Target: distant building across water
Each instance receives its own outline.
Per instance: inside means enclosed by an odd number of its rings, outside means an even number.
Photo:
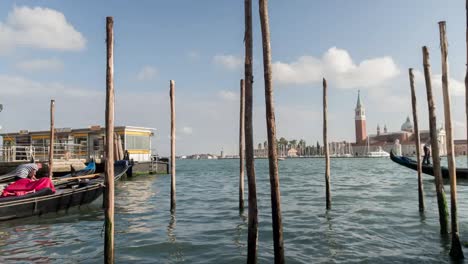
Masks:
[[[398,131],[389,131],[385,123],[382,130],[380,124],[377,125],[375,134],[367,134],[366,113],[359,91],[357,101],[354,111],[355,117],[355,142],[351,143],[345,141],[329,142],[329,149],[331,157],[361,157],[372,156],[371,153],[379,152],[382,153],[388,152],[387,154],[395,148],[398,153],[407,156],[411,156],[416,155],[416,136],[413,125],[408,115]],[[297,141],[293,140],[289,141],[283,138],[277,141],[278,157],[309,157],[320,156],[324,155],[323,148],[317,141],[317,144],[307,145],[304,140]],[[444,156],[447,154],[446,133],[443,124],[436,130],[439,145],[440,155]],[[268,145],[266,141],[262,144],[260,142],[254,152],[254,157],[264,158],[268,158]],[[455,140],[455,155],[467,155],[468,152],[466,140]],[[423,154],[423,146],[430,143],[430,130],[420,130],[420,149]]]
[[[396,145],[401,144],[401,155],[416,155],[416,143],[415,145],[416,136],[409,115],[401,126],[401,130],[397,131],[389,132],[386,125],[384,125],[383,133],[381,130],[380,125],[377,125],[376,134],[367,135],[365,111],[361,100],[359,92],[355,111],[356,141],[353,145],[354,155],[357,156],[364,156],[368,153],[380,149],[389,153]],[[442,125],[437,131],[440,153],[442,155],[446,155],[446,134]],[[430,144],[430,134],[429,130],[420,130],[420,134],[421,144],[420,148],[422,153],[422,147],[426,144]]]

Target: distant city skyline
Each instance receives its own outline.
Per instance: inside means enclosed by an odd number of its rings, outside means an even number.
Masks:
[[[157,128],[153,142],[161,155],[168,155],[170,147],[169,80],[174,78],[176,85],[177,138],[177,156],[198,153],[218,153],[223,149],[225,153],[234,154],[238,152],[239,79],[243,77],[244,44],[244,5],[238,1],[139,1],[130,5],[128,1],[119,0],[108,3],[101,1],[20,1],[6,0],[0,2],[0,82],[4,88],[0,90],[0,102],[5,108],[0,114],[1,133],[22,130],[47,130],[49,125],[49,103],[52,98],[56,100],[56,127],[85,127],[104,124],[105,60],[105,16],[113,16],[115,23],[115,62],[116,124]],[[366,109],[367,133],[372,134],[378,125],[386,124],[389,131],[397,130],[411,112],[408,67],[415,68],[420,128],[428,129],[426,96],[422,72],[422,45],[430,48],[433,83],[439,127],[443,123],[438,22],[446,19],[449,45],[450,83],[455,140],[465,138],[464,73],[466,68],[465,19],[465,5],[458,1],[409,1],[397,0],[390,2],[365,0],[357,1],[316,1],[300,0],[292,2],[273,0],[269,2],[277,134],[287,138],[302,138],[308,142],[322,141],[322,95],[321,78],[326,77],[329,88],[329,141],[355,141],[354,111],[358,89]],[[258,5],[254,5],[254,142],[263,142],[266,137],[265,107],[260,28],[258,14]]]

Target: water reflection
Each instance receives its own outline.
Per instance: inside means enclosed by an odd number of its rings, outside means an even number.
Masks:
[[[9,232],[6,232],[0,231],[0,249],[3,246],[8,244],[7,241],[8,239],[9,241],[10,236]]]
[[[325,218],[327,225],[328,223],[328,228],[325,232],[326,240],[327,240],[328,248],[330,253],[330,257],[333,259],[337,254],[336,247],[337,249],[337,244],[335,238],[334,239],[335,233],[333,229],[332,218],[331,214],[329,210],[327,210],[325,214]]]
[[[2,263],[53,263],[53,259],[52,259],[48,257],[39,257],[32,256],[28,257],[21,258],[21,257],[2,258],[0,256],[0,261],[2,261]]]
[[[176,237],[174,233],[174,232],[176,225],[176,218],[175,214],[171,214],[171,219],[170,217],[169,225],[167,227],[167,231],[168,241],[171,243],[175,243],[176,241]]]
[[[49,238],[50,233],[54,230],[49,226],[43,226],[39,225],[31,228],[25,227],[13,227],[10,232],[0,232],[0,240],[9,242],[0,245],[0,261],[3,263],[24,262],[31,263],[50,263],[54,260],[47,257],[40,256],[42,257],[32,255],[27,253],[33,248],[37,249],[58,246],[62,243],[54,238]]]
[[[245,228],[246,230],[248,218],[244,211],[241,211],[239,214],[240,223],[236,225],[236,231],[234,237],[234,242],[235,246],[239,249],[241,249],[245,248],[246,244],[246,241],[244,233]]]
[[[419,211],[420,219],[420,221],[423,225],[426,221],[426,216],[425,211]]]
[[[184,262],[185,258],[182,246],[177,241],[175,233],[176,223],[176,217],[175,213],[171,213],[171,217],[168,224],[167,229],[168,242],[173,245],[172,252],[170,252],[169,256],[171,257],[169,258],[171,263],[177,263]]]
[[[126,181],[120,182],[118,191],[116,194],[116,216],[120,221],[124,223],[125,228],[117,228],[115,232],[122,233],[130,233],[134,234],[139,233],[149,233],[153,231],[151,223],[149,220],[153,218],[153,214],[159,211],[152,205],[156,205],[156,193],[152,187],[154,183],[154,178],[150,177],[139,177],[136,179],[130,178]]]
[[[440,245],[443,250],[441,252],[442,255],[448,256],[451,246],[451,238],[450,234],[446,233],[447,234],[440,234]]]
[[[143,178],[138,180],[128,180],[121,183],[119,187],[119,192],[116,196],[120,199],[116,199],[116,209],[119,213],[134,214],[140,214],[149,212],[153,208],[145,206],[152,197],[156,194],[153,189],[152,186],[154,182],[151,178],[147,179]]]

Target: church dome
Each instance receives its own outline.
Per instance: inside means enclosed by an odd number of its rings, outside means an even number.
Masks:
[[[413,124],[411,122],[409,117],[407,117],[406,121],[402,124],[401,129],[403,131],[409,132],[413,132]]]

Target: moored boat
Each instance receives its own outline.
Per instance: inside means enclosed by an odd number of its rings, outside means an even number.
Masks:
[[[63,178],[74,177],[87,175],[95,173],[96,169],[96,164],[93,159],[92,161],[89,162],[86,167],[82,169],[62,176],[58,176],[58,177]],[[54,176],[56,176],[55,173]]]
[[[414,170],[417,170],[417,162],[407,157],[401,156],[396,156],[391,150],[390,155],[391,160],[398,164]],[[468,168],[457,168],[456,170],[456,174],[458,179],[468,179]],[[422,164],[422,172],[426,174],[434,176],[434,170],[432,164],[426,165]],[[442,177],[445,178],[449,179],[449,174],[448,167],[443,166],[441,167]]]
[[[104,174],[100,174],[98,178],[85,181],[71,180],[70,183],[56,187],[56,192],[54,193],[48,188],[43,189],[34,193],[29,194],[22,196],[0,198],[0,221],[26,217],[37,215],[42,215],[47,213],[56,212],[63,210],[67,210],[72,207],[80,206],[88,204],[94,201],[103,194],[105,188],[104,181]],[[119,180],[126,172],[129,167],[128,161],[117,161],[114,166],[115,181]]]

